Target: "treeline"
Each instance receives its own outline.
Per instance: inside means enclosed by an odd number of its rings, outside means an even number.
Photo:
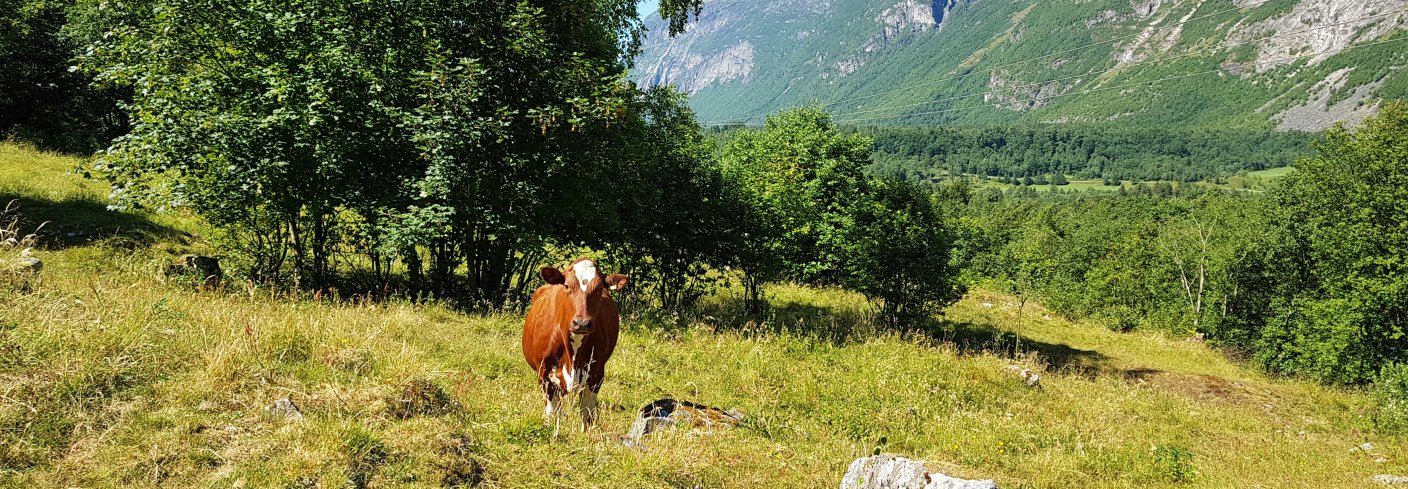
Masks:
[[[1144,192],[1118,194],[1049,194],[1023,189],[1006,192],[968,192],[949,188],[945,193],[963,203],[957,257],[971,280],[986,282],[1024,299],[1035,295],[1050,308],[1072,316],[1096,318],[1117,329],[1158,329],[1178,335],[1201,334],[1216,344],[1239,352],[1270,371],[1307,376],[1338,384],[1373,381],[1380,372],[1408,360],[1408,233],[1403,226],[1408,216],[1408,104],[1397,101],[1356,131],[1331,130],[1312,156],[1297,161],[1298,170],[1264,197],[1185,186],[1167,196]]]
[[[857,134],[841,134],[818,108],[799,109],[771,118],[762,130],[740,132],[721,150],[706,138],[681,94],[668,88],[638,89],[624,76],[645,32],[632,2],[583,0],[553,2],[300,0],[275,4],[228,0],[136,0],[118,3],[70,5],[69,17],[100,27],[77,56],[77,73],[104,87],[132,95],[121,107],[131,127],[96,156],[91,171],[112,183],[120,206],[191,209],[218,230],[215,239],[239,275],[250,281],[298,288],[405,294],[450,299],[473,307],[513,302],[538,285],[536,269],[587,252],[642,284],[628,298],[667,308],[689,307],[731,270],[741,271],[751,306],[762,306],[761,285],[784,280],[852,288],[874,299],[880,319],[894,325],[921,321],[962,293],[946,260],[952,239],[943,213],[925,191],[914,185],[876,180],[866,175],[872,141]],[[674,32],[700,8],[697,0],[662,2]]]
[[[928,179],[945,175],[974,175],[1015,180],[1032,179],[1060,181],[1066,178],[1142,181],[1160,180],[1189,182],[1230,176],[1245,171],[1287,166],[1306,153],[1315,134],[1250,130],[1181,130],[1164,127],[1119,129],[1082,125],[1064,125],[1048,127],[867,127],[855,129],[875,140],[875,174],[907,179]]]

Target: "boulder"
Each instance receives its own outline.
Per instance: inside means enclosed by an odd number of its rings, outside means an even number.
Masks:
[[[1408,486],[1408,476],[1399,476],[1387,474],[1380,474],[1372,477],[1371,480],[1380,484],[1392,486]]]
[[[643,437],[649,434],[668,427],[680,426],[703,429],[707,432],[711,432],[717,428],[730,428],[739,424],[745,418],[744,414],[735,409],[725,410],[693,403],[688,401],[669,399],[661,399],[644,406],[639,412],[637,417],[625,439],[626,444],[634,446],[638,445]]]
[[[38,275],[41,271],[43,267],[42,261],[38,258],[26,256],[22,256],[14,261],[10,267],[13,273],[20,274]]]
[[[300,420],[304,417],[298,408],[288,397],[277,399],[272,405],[270,405],[267,409],[270,414],[287,419],[296,420]]]
[[[840,484],[841,489],[998,489],[997,484],[992,480],[967,480],[950,477],[940,473],[928,470],[923,461],[910,459],[887,454],[860,458],[851,463]]]

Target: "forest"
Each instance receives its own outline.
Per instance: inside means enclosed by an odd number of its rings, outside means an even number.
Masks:
[[[1242,172],[1289,166],[1305,154],[1315,134],[1251,129],[1193,130],[1168,127],[1117,129],[1095,126],[1067,125],[1052,127],[1001,126],[997,127],[901,127],[883,126],[855,128],[873,140],[874,173],[899,178],[925,179],[943,175],[972,175],[1012,180],[1033,177],[1113,180],[1190,182],[1217,179]]]

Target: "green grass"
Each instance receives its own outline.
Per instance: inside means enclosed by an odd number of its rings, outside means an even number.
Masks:
[[[620,344],[607,370],[600,428],[579,434],[566,417],[559,437],[544,425],[532,374],[519,353],[520,314],[468,315],[433,304],[318,301],[236,285],[219,292],[200,292],[160,281],[156,269],[173,253],[167,241],[135,248],[113,246],[110,240],[41,249],[45,276],[28,292],[0,289],[0,487],[434,487],[479,481],[483,487],[833,487],[849,462],[876,449],[918,458],[953,476],[996,479],[1004,487],[1360,487],[1374,474],[1408,472],[1408,454],[1400,441],[1372,433],[1366,393],[1262,376],[1197,343],[1157,335],[1112,333],[1099,323],[1068,321],[1029,303],[1019,318],[1013,299],[978,289],[947,311],[944,321],[930,332],[890,333],[870,328],[865,300],[848,292],[782,285],[768,289],[773,309],[766,321],[742,321],[735,292],[712,296],[697,314],[682,316],[627,310]],[[620,443],[638,407],[665,396],[745,411],[746,423],[717,434],[672,430],[647,439],[645,450]],[[272,416],[265,407],[286,396],[302,408],[301,421]],[[70,177],[18,184],[7,179],[6,187],[30,196],[52,185],[72,185]],[[1042,386],[1026,387],[1007,367],[1014,364],[1038,370]],[[1385,464],[1348,449],[1372,441]],[[398,409],[409,401],[427,409]]]

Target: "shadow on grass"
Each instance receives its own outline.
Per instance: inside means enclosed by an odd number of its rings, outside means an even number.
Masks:
[[[1097,351],[1077,348],[1065,344],[1040,341],[988,324],[934,318],[926,324],[902,330],[894,330],[881,325],[866,311],[849,308],[796,303],[773,305],[761,314],[748,314],[740,299],[728,299],[703,305],[698,312],[699,317],[675,322],[683,327],[691,321],[711,326],[715,331],[730,331],[745,334],[785,334],[806,337],[839,346],[859,342],[885,334],[898,334],[906,338],[937,345],[951,345],[962,355],[990,354],[1006,358],[1030,358],[1034,356],[1050,370],[1088,377],[1118,371],[1110,363],[1111,357]]]
[[[684,321],[674,321],[679,326],[685,326],[691,323],[701,323],[710,327],[716,332],[733,332],[750,335],[767,334],[782,334],[807,337],[838,345],[873,337],[881,331],[876,330],[871,315],[865,311],[852,308],[832,307],[793,302],[767,304],[762,311],[750,311],[741,297],[720,297],[715,300],[704,303]],[[668,321],[662,326],[669,327]]]
[[[1007,331],[990,324],[979,324],[968,322],[940,321],[936,340],[954,345],[961,354],[992,354],[1003,357],[1012,358],[1034,355],[1051,371],[1074,374],[1089,378],[1099,374],[1118,371],[1110,363],[1110,357],[1097,351],[1075,348],[1065,344],[1039,341]]]
[[[139,213],[109,210],[105,203],[95,200],[82,199],[74,200],[53,200],[24,196],[0,194],[0,211],[10,204],[10,212],[18,216],[20,234],[37,233],[39,246],[49,249],[60,249],[87,244],[99,240],[111,240],[113,245],[134,249],[151,245],[162,241],[189,244],[190,236],[178,230],[155,223]]]

